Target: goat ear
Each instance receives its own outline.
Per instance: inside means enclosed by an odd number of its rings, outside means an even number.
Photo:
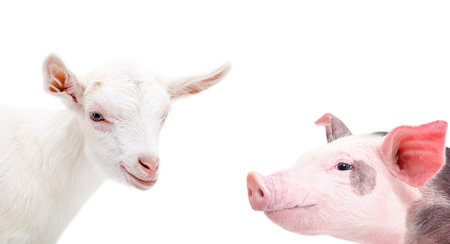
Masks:
[[[169,79],[163,82],[167,92],[168,92],[172,99],[180,97],[185,95],[194,94],[198,93],[216,84],[224,78],[231,69],[231,64],[227,63],[216,70],[207,74],[203,75],[188,77],[179,78],[175,78]]]
[[[325,126],[327,139],[328,143],[333,141],[339,138],[351,135],[350,131],[342,121],[335,116],[330,113],[328,113],[319,118],[315,123],[315,124],[321,126]]]
[[[66,104],[71,105],[78,104],[83,92],[82,86],[78,82],[76,77],[65,65],[62,61],[57,55],[52,53],[44,60],[43,65],[44,90],[48,92],[62,97],[62,99]]]
[[[441,169],[445,162],[445,140],[447,128],[447,123],[444,121],[437,121],[419,126],[400,126],[391,131],[385,138],[381,148],[381,154],[387,167],[393,175],[402,181],[414,187],[421,187]]]

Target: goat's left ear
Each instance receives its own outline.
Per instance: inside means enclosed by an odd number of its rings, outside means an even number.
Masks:
[[[64,103],[69,106],[74,106],[79,105],[80,97],[81,99],[84,90],[77,80],[76,76],[67,68],[63,62],[57,55],[52,53],[44,60],[43,65],[44,90],[49,93],[60,96]]]
[[[381,148],[381,154],[387,167],[392,174],[402,181],[414,187],[421,187],[441,169],[445,162],[445,140],[447,128],[447,123],[444,121],[437,121],[419,126],[400,126],[391,131],[386,137]]]
[[[177,78],[173,78],[165,80],[162,84],[170,95],[171,99],[177,98],[185,95],[194,94],[198,93],[216,84],[224,78],[231,69],[231,64],[227,63],[216,70],[207,74],[203,75],[188,77]]]

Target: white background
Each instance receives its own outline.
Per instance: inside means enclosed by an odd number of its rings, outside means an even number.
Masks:
[[[64,108],[59,99],[45,94],[42,87],[41,64],[47,54],[57,52],[75,74],[81,74],[96,66],[118,58],[142,61],[161,75],[176,75],[199,74],[213,69],[230,60],[234,65],[227,78],[211,89],[175,103],[161,135],[162,170],[160,179],[154,188],[145,192],[111,181],[104,184],[86,204],[60,238],[59,244],[85,243],[350,243],[330,237],[322,236],[307,237],[288,232],[272,223],[260,212],[252,211],[247,199],[246,174],[252,170],[266,175],[291,165],[306,151],[326,143],[324,129],[312,123],[325,113],[331,112],[343,120],[354,134],[389,130],[403,124],[417,125],[440,119],[450,121],[448,86],[450,79],[450,6],[447,1],[223,1],[70,1],[1,1],[0,6],[0,103],[33,108]]]

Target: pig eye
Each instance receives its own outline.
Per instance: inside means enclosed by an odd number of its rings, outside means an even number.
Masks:
[[[90,117],[93,121],[97,122],[104,121],[105,119],[101,113],[97,112],[90,112]]]
[[[338,170],[342,171],[351,170],[353,169],[353,166],[349,164],[342,162],[341,162],[336,166]]]

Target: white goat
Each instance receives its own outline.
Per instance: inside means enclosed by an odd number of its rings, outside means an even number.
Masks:
[[[0,243],[55,243],[62,232],[84,203],[106,178],[110,177],[132,185],[141,190],[147,190],[157,181],[159,169],[158,137],[171,106],[171,100],[185,95],[197,93],[219,82],[230,71],[230,65],[226,64],[215,71],[205,75],[199,76],[169,79],[155,76],[146,67],[134,63],[120,62],[101,67],[81,77],[77,77],[66,67],[58,56],[51,54],[43,62],[44,89],[49,93],[60,97],[69,109],[57,111],[19,109],[5,106],[0,106]]]

